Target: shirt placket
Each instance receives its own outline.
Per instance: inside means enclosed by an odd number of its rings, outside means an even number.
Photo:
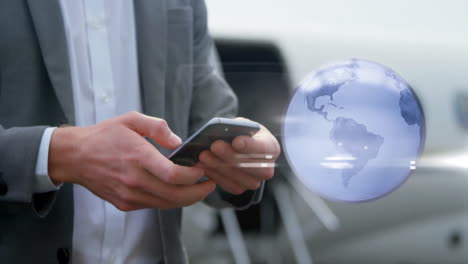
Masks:
[[[115,89],[109,45],[110,44],[106,11],[103,0],[84,0],[89,53],[89,59],[91,67],[91,83],[94,94],[95,113],[96,123],[112,118],[116,115],[116,110]],[[110,203],[103,201],[104,205],[104,229],[101,253],[101,263],[112,263],[118,260],[118,253],[123,240],[125,223],[125,214],[117,209]]]
[[[94,93],[94,101],[96,109],[96,123],[114,117],[116,111],[115,88],[112,69],[111,52],[109,46],[109,36],[106,12],[103,1],[101,0],[85,0],[87,31],[89,46],[89,53],[90,57],[92,86]]]

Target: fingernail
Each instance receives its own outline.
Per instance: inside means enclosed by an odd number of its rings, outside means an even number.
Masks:
[[[204,170],[200,168],[199,171],[199,178],[201,178],[205,177],[205,171]]]
[[[210,190],[213,191],[216,189],[216,185],[212,180],[211,183],[210,188],[211,186]]]
[[[202,164],[205,160],[205,156],[204,152],[201,152],[198,157],[200,162],[202,162]]]
[[[222,144],[215,144],[213,147],[213,152],[217,153],[218,154],[222,154],[224,153],[224,149]]]
[[[245,146],[245,140],[240,140],[238,143],[238,147],[239,149],[243,149]]]
[[[182,144],[182,142],[181,138],[174,134],[171,134],[171,135],[169,139],[170,143],[174,145],[178,145]]]

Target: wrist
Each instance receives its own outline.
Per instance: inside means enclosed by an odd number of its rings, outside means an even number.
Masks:
[[[65,182],[75,182],[75,169],[73,169],[73,165],[77,163],[79,156],[79,146],[77,133],[78,127],[60,127],[55,130],[51,138],[49,149],[48,166],[49,177],[55,185],[59,185]]]

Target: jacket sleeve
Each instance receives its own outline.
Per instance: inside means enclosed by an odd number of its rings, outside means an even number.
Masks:
[[[190,133],[193,133],[206,122],[213,117],[235,117],[237,113],[237,98],[216,67],[217,58],[214,51],[214,45],[207,28],[207,14],[205,4],[203,0],[192,0],[192,6],[194,13],[194,72],[193,80],[194,84],[190,120]],[[239,209],[244,209],[255,203],[260,201],[263,191],[263,183],[258,191],[247,191],[240,195],[234,195],[227,192],[218,187],[216,191],[210,194],[205,200],[206,203],[214,207],[220,208],[225,207],[233,207]]]
[[[34,127],[15,127],[7,129],[0,125],[0,211],[5,204],[26,203],[30,203],[35,213],[42,217],[46,215],[55,199],[55,192],[39,194],[34,194],[35,181],[36,177],[35,172],[36,165],[39,148],[43,133],[47,127],[40,126]]]

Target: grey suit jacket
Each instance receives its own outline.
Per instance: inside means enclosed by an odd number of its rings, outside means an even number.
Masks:
[[[65,263],[69,262],[72,246],[73,220],[74,211],[72,186],[66,183],[59,191],[42,194],[33,194],[35,164],[42,133],[46,127],[64,124],[74,124],[74,112],[69,64],[63,21],[58,0],[0,0],[0,246],[0,263]],[[135,9],[139,71],[143,109],[146,114],[164,118],[175,132],[184,139],[213,116],[234,116],[236,112],[236,97],[214,68],[212,58],[213,44],[207,32],[206,9],[203,0],[134,0]],[[154,263],[187,263],[180,235],[181,209],[162,210],[158,211],[163,249],[161,259]],[[250,192],[237,196],[218,190],[209,196],[205,202],[218,207],[226,206],[245,207],[260,200],[261,191]],[[167,149],[159,150],[167,155]]]

